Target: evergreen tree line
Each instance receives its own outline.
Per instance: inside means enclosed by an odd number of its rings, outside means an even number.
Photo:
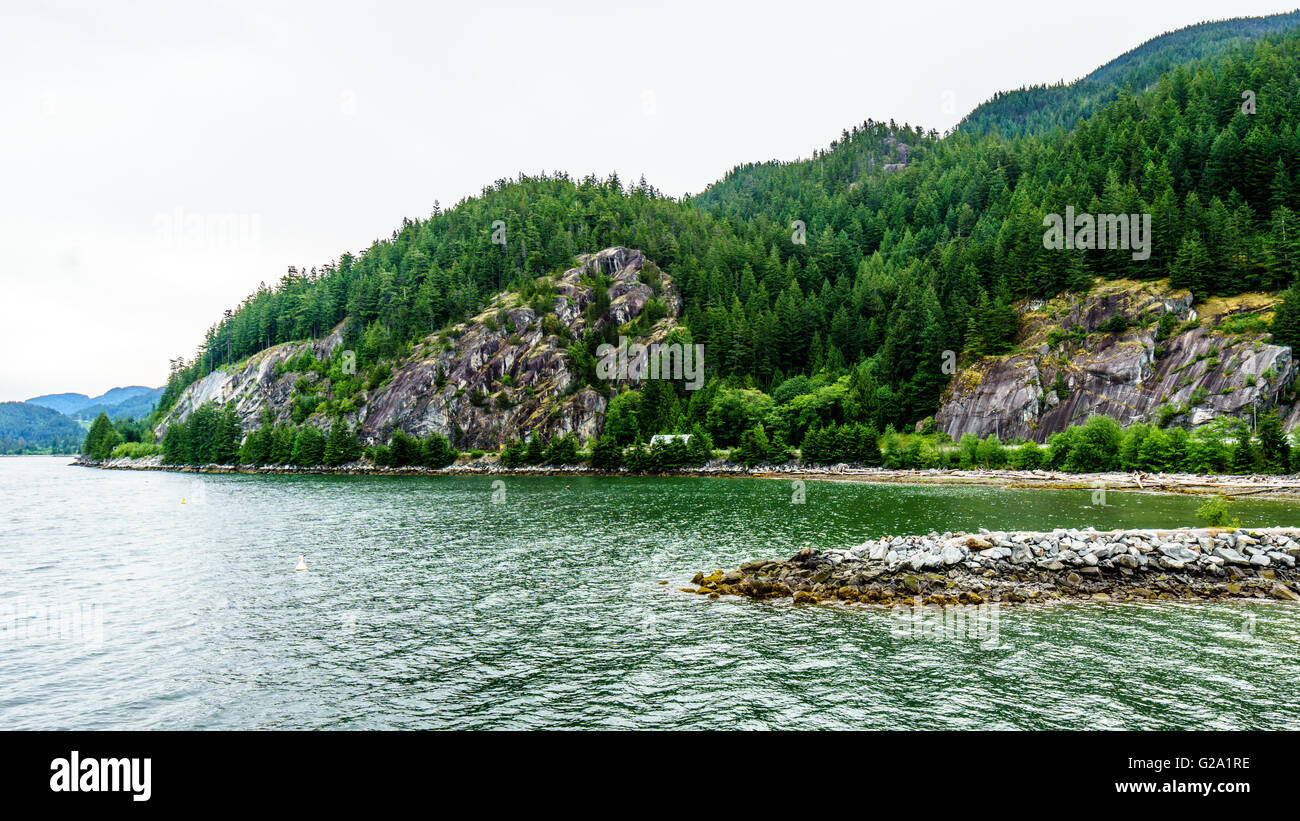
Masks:
[[[145,445],[145,439],[152,440],[152,432],[145,421],[126,416],[112,421],[105,412],[101,412],[94,420],[81,443],[80,452],[89,459],[102,460],[122,454],[121,445],[140,445],[144,447],[130,448],[130,456],[144,455],[152,450],[152,445]]]
[[[1136,471],[1229,474],[1282,473],[1300,472],[1300,456],[1284,431],[1276,409],[1260,415],[1253,431],[1247,420],[1222,417],[1191,432],[1179,427],[1164,428],[1146,424],[1135,424],[1123,429],[1110,417],[1094,416],[1087,423],[1069,428],[1049,438],[1044,461],[1044,467],[1074,472]]]
[[[982,439],[972,434],[963,435],[954,447],[945,435],[901,435],[888,430],[884,438],[884,466],[894,468],[1014,469],[1019,470],[1047,469],[1075,473],[1128,472],[1225,474],[1300,473],[1300,453],[1282,427],[1276,409],[1260,415],[1254,429],[1246,420],[1223,417],[1194,430],[1140,423],[1123,428],[1109,416],[1094,416],[1051,436],[1045,446],[1034,442],[1004,443],[991,434]]]
[[[512,468],[528,465],[574,465],[583,461],[578,454],[579,442],[573,434],[566,434],[556,437],[550,443],[544,443],[541,436],[535,435],[515,439],[511,441],[502,449],[500,458],[503,467]]]
[[[363,448],[354,431],[338,419],[332,424],[328,434],[311,425],[273,424],[268,420],[245,436],[233,406],[217,407],[209,402],[197,407],[182,421],[174,421],[167,426],[162,442],[162,461],[171,465],[289,465],[305,467],[336,466],[358,460],[363,454]]]
[[[590,464],[596,469],[613,471],[625,468],[632,473],[666,473],[685,468],[700,467],[708,463],[713,456],[711,440],[707,434],[695,434],[686,443],[676,439],[648,444],[639,438],[632,446],[621,446],[613,437],[603,436],[592,445]]]
[[[1255,428],[1243,419],[1223,417],[1195,430],[1140,423],[1123,428],[1110,417],[1096,416],[1051,436],[1045,446],[1032,442],[1004,443],[991,434],[982,439],[968,433],[955,443],[928,424],[921,434],[899,434],[891,424],[881,436],[873,425],[856,422],[815,424],[802,435],[799,448],[787,444],[784,430],[769,436],[762,422],[746,428],[725,455],[730,462],[749,466],[797,461],[809,465],[844,463],[893,469],[974,468],[1048,469],[1080,473],[1123,471],[1243,474],[1300,472],[1300,449],[1285,432],[1276,408],[1259,415]],[[233,408],[204,404],[166,430],[161,448],[164,463],[176,465],[229,464],[259,465],[337,466],[368,457],[378,466],[442,468],[453,463],[459,455],[447,438],[437,434],[417,438],[395,429],[386,445],[365,449],[352,429],[337,420],[326,433],[313,426],[264,423],[240,442],[238,420]],[[574,466],[588,463],[599,470],[659,473],[702,466],[714,458],[714,438],[699,425],[686,443],[677,439],[649,444],[638,432],[628,445],[609,432],[592,441],[586,453],[572,433],[545,442],[537,435],[511,441],[501,452],[501,464],[508,469],[528,465]],[[119,448],[143,443],[126,441],[104,414],[93,423],[82,450],[91,459],[106,459]]]
[[[391,467],[421,466],[433,468],[441,468],[451,464],[457,459],[459,453],[444,436],[434,433],[426,437],[411,437],[403,431],[399,429],[393,431],[387,445],[374,448],[371,455],[377,465]]]

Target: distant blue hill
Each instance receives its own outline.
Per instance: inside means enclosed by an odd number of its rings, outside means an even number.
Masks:
[[[79,393],[63,393],[38,396],[25,401],[29,404],[33,404],[48,408],[64,414],[70,414],[90,404],[91,400],[87,395]]]
[[[81,420],[92,419],[102,412],[115,419],[128,417],[141,418],[152,412],[163,392],[163,388],[150,388],[142,386],[115,387],[96,398],[79,393],[68,393],[45,395],[29,399],[26,403],[51,409],[70,417]]]
[[[97,397],[92,398],[88,404],[111,406],[119,405],[126,401],[146,396],[155,398],[161,396],[163,388],[151,388],[140,386],[114,388]]]
[[[145,393],[133,395],[115,404],[110,404],[93,400],[91,404],[78,410],[69,415],[76,419],[92,420],[103,412],[113,419],[126,418],[143,418],[148,416],[157,404],[163,392],[162,387]]]

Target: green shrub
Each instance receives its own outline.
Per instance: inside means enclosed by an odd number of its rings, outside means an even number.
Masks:
[[[1207,501],[1198,507],[1196,511],[1196,516],[1206,527],[1226,527],[1235,528],[1240,526],[1239,518],[1230,518],[1229,504],[1224,496],[1218,496]]]
[[[163,449],[161,445],[141,442],[123,442],[113,448],[110,458],[116,459],[120,458],[139,459],[161,454]]]
[[[1097,326],[1096,330],[1103,333],[1121,333],[1128,330],[1132,323],[1127,317],[1122,314],[1115,314],[1105,320]]]

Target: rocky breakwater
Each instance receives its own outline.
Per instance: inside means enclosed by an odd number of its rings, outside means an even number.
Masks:
[[[788,559],[756,560],[733,570],[697,574],[685,591],[715,597],[730,595],[758,598],[793,598],[795,603],[838,602],[889,606],[916,602],[940,605],[1035,602],[1065,599],[1154,600],[1261,598],[1300,601],[1300,574],[1295,567],[1300,554],[1300,529],[1223,530],[1205,529],[1098,531],[1088,529],[1045,532],[1006,532],[952,533],[886,537],[847,549],[819,551],[807,548]]]

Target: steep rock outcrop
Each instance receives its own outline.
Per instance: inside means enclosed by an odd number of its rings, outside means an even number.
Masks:
[[[1189,292],[1171,290],[1166,282],[1103,282],[1086,295],[1066,295],[1047,302],[1028,302],[1022,307],[1022,327],[1016,350],[1007,355],[983,357],[959,368],[946,390],[935,418],[938,428],[955,438],[967,433],[1043,441],[1046,437],[1094,414],[1110,415],[1122,424],[1167,420],[1195,428],[1217,416],[1247,416],[1280,404],[1288,426],[1295,427],[1299,411],[1288,406],[1296,372],[1290,348],[1268,344],[1266,333],[1233,333],[1225,320],[1267,314],[1273,299],[1253,293],[1229,300],[1212,299],[1194,310]],[[1179,325],[1167,338],[1156,341],[1159,318],[1170,313]],[[1136,324],[1120,332],[1102,330],[1119,315]]]
[[[393,380],[376,392],[363,411],[361,428],[368,438],[380,438],[393,426],[419,436],[434,432],[451,436],[463,447],[485,447],[533,431],[547,438],[571,432],[587,440],[602,430],[606,398],[588,386],[568,394],[571,376],[565,343],[547,329],[541,317],[515,294],[502,294],[480,315],[451,329],[443,338],[430,337],[394,370]],[[586,310],[594,298],[593,288],[582,280],[599,272],[609,278],[609,308],[591,325],[594,331],[635,321],[657,291],[668,312],[641,341],[663,341],[681,313],[681,299],[668,276],[634,250],[618,247],[578,258],[580,264],[557,278],[551,314],[573,339],[581,339],[588,326]]]
[[[606,405],[605,395],[585,386],[574,391],[567,350],[570,340],[580,340],[586,331],[612,327],[626,333],[653,298],[659,300],[665,313],[637,342],[661,342],[675,326],[683,305],[671,278],[636,250],[617,247],[578,257],[577,265],[543,284],[554,296],[544,309],[512,292],[498,294],[478,316],[421,340],[403,360],[392,364],[391,377],[359,395],[356,410],[342,417],[369,443],[386,441],[395,428],[417,436],[441,433],[463,448],[492,448],[499,442],[535,431],[546,439],[570,432],[585,440],[601,433]],[[242,364],[215,372],[188,387],[156,432],[161,436],[169,423],[206,402],[234,404],[246,432],[260,425],[266,408],[277,422],[290,422],[296,381],[305,374],[282,368],[308,349],[318,358],[328,358],[345,341],[341,326],[319,342],[282,344],[256,354]],[[607,281],[608,309],[588,322],[587,309],[595,298],[592,276],[603,276]],[[305,421],[324,428],[329,421],[318,412]]]
[[[264,350],[235,365],[219,368],[188,387],[156,427],[155,432],[160,441],[170,423],[178,419],[183,421],[195,408],[208,403],[219,405],[233,404],[245,431],[259,427],[268,408],[275,424],[290,422],[292,417],[292,400],[295,382],[304,375],[285,368],[306,351],[318,359],[328,359],[343,342],[343,332],[341,324],[323,338],[315,341],[283,343]]]

